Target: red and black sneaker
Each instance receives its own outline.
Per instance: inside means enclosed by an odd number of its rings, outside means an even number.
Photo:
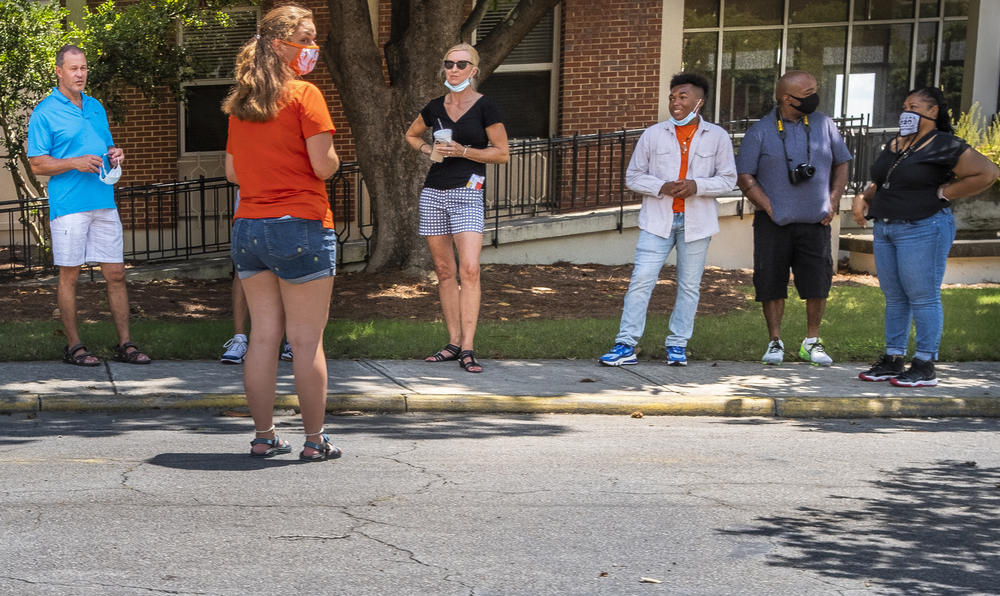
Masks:
[[[911,387],[934,386],[938,384],[934,369],[934,365],[932,361],[913,358],[910,364],[910,368],[895,378],[890,379],[890,383],[896,386]]]
[[[898,376],[904,372],[904,357],[901,355],[895,355],[883,354],[877,362],[873,364],[871,368],[859,374],[859,378],[866,381],[876,382],[889,380]]]

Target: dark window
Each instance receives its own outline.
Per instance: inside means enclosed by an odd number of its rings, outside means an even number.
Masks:
[[[554,84],[553,69],[554,11],[549,11],[510,53],[502,64],[478,88],[480,92],[491,97],[497,103],[509,137],[514,138],[550,137],[551,92]],[[476,31],[477,42],[485,38],[491,30],[499,24],[506,15],[516,4],[516,0],[498,0],[492,10],[488,10]]]
[[[221,103],[232,85],[195,85],[186,87],[188,101],[186,106],[184,126],[185,152],[221,151],[225,149],[228,130],[228,117],[221,111]]]

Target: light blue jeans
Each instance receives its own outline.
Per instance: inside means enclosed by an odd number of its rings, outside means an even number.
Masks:
[[[888,355],[905,355],[912,321],[916,327],[916,357],[922,360],[936,360],[943,329],[943,312],[940,290],[945,271],[947,258],[956,233],[955,221],[950,209],[944,209],[932,216],[913,222],[894,220],[887,222],[876,220],[874,226],[874,256],[879,283],[885,298],[885,348]]]
[[[641,230],[636,248],[634,267],[628,290],[625,297],[620,329],[615,342],[635,346],[643,334],[649,301],[660,272],[672,249],[677,248],[677,294],[669,322],[670,335],[666,338],[665,345],[685,347],[693,332],[694,320],[700,296],[700,286],[711,236],[688,243],[684,237],[684,213],[677,213],[674,217],[670,238],[664,238]]]

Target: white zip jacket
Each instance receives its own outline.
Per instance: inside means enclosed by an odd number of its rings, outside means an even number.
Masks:
[[[697,189],[695,194],[685,199],[685,217],[684,224],[685,240],[690,242],[714,235],[719,231],[717,197],[733,189],[737,178],[733,148],[728,132],[718,126],[701,119],[690,145],[686,178],[695,181]],[[670,121],[664,121],[647,128],[638,141],[626,172],[626,184],[628,188],[643,195],[643,201],[638,220],[639,228],[660,237],[669,239],[674,215],[672,207],[673,197],[658,194],[664,183],[676,180],[679,174],[681,149],[674,126]]]

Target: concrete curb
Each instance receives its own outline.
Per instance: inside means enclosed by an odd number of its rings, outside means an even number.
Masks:
[[[327,412],[356,411],[378,413],[440,412],[490,414],[529,414],[562,413],[614,415],[630,415],[636,412],[653,416],[770,417],[781,418],[825,418],[1000,417],[1000,399],[992,397],[877,397],[781,397],[720,395],[674,396],[664,400],[654,400],[646,396],[622,395],[585,395],[547,396],[416,394],[377,395],[369,394],[330,394],[327,401]],[[73,412],[205,409],[242,409],[246,407],[246,396],[240,393],[206,394],[168,394],[124,397],[93,395],[84,398],[33,394],[0,397],[0,412]],[[298,400],[295,394],[281,394],[276,398],[275,409],[298,410]]]

